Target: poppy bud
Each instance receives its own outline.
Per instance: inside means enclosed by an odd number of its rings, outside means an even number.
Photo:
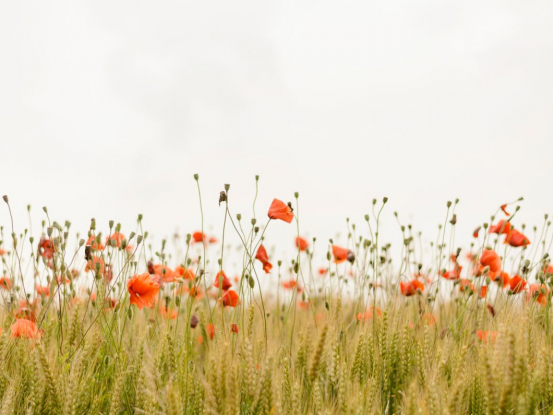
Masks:
[[[347,260],[351,263],[352,263],[352,265],[355,260],[355,254],[352,252],[354,251],[348,250],[347,256]]]
[[[43,211],[47,214],[48,213],[47,208],[45,205],[43,208]]]
[[[258,233],[260,228],[256,226],[255,228],[254,226],[254,232],[257,233]]]
[[[258,181],[260,176],[258,175],[256,175],[255,178],[256,181]]]
[[[197,326],[199,322],[199,321],[198,317],[195,314],[191,316],[190,323],[190,327],[193,329],[195,329]]]
[[[388,197],[384,197],[383,200],[383,204],[386,204],[388,200]]]
[[[84,239],[80,239],[79,242],[79,246],[83,246],[85,242],[85,240]]]
[[[294,263],[294,272],[297,274],[299,270],[299,265],[296,261],[296,263]]]
[[[299,198],[299,192],[295,192],[294,195],[294,196],[296,199]]]
[[[135,232],[131,232],[128,240],[131,241],[134,237],[136,235]]]
[[[141,245],[139,244],[141,243],[143,239],[142,235],[138,235],[137,240],[137,245]]]
[[[138,217],[137,221],[139,222],[142,221],[143,218],[143,214],[139,214]]]
[[[198,174],[194,174],[194,178],[197,182],[199,179],[199,175]]]
[[[236,216],[238,221],[240,221],[242,217],[242,216],[239,212]]]
[[[253,277],[251,276],[249,276],[248,280],[249,284],[252,289],[255,287],[255,281]]]
[[[110,230],[112,229],[114,225],[114,221],[112,220],[109,221],[109,226]]]
[[[453,226],[454,225],[457,223],[457,218],[456,214],[454,214],[450,222]]]
[[[180,305],[181,301],[180,297],[177,296],[175,299],[175,304],[178,308]]]
[[[451,207],[452,203],[451,201],[447,201],[447,204],[446,204],[448,208]]]
[[[280,260],[279,261],[278,259],[277,264],[279,267],[282,265],[282,261]]]
[[[129,307],[127,313],[129,319],[132,319],[133,315],[133,312],[131,307]]]
[[[251,219],[251,224],[254,225],[256,224],[256,219],[254,218]]]
[[[4,203],[9,203],[9,200],[7,195],[3,195],[3,200],[6,202]],[[31,206],[27,207],[30,208],[30,207]]]

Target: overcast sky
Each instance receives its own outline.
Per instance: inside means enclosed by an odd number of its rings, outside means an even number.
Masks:
[[[445,213],[445,201],[459,197],[459,234],[469,236],[475,226],[488,219],[500,204],[525,196],[518,222],[541,223],[543,212],[553,213],[552,169],[553,139],[553,3],[548,1],[367,1],[357,2],[235,2],[110,2],[1,2],[0,7],[0,194],[9,194],[19,231],[27,226],[25,205],[31,203],[37,218],[43,217],[40,207],[46,205],[55,220],[69,219],[84,232],[93,216],[105,227],[111,218],[131,228],[138,213],[144,213],[146,227],[158,237],[197,230],[200,217],[193,173],[199,173],[207,222],[218,235],[223,214],[216,201],[224,183],[231,183],[231,209],[249,218],[257,174],[261,176],[258,215],[264,215],[273,197],[292,201],[294,191],[300,191],[302,228],[306,234],[326,239],[345,229],[346,216],[359,224],[374,198],[389,197],[388,219],[396,209],[401,218],[432,238]],[[281,223],[271,229],[267,238],[290,241],[296,230]],[[388,239],[399,241],[399,230],[390,226]],[[8,225],[7,209],[0,208],[0,224]]]

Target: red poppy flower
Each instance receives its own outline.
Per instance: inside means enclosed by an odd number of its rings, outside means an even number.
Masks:
[[[309,247],[309,243],[308,242],[305,238],[301,237],[296,237],[295,240],[295,246],[299,248],[300,251],[304,251]]]
[[[500,207],[502,211],[503,211],[506,216],[510,216],[510,215],[506,210],[506,208],[507,204],[502,204],[504,205],[500,205],[502,206]]]
[[[213,284],[214,287],[219,288],[219,282],[221,278],[222,280],[222,287],[223,291],[225,291],[229,289],[232,285],[230,281],[227,277],[223,270],[222,272],[217,273],[215,280]]]
[[[53,256],[55,252],[55,248],[53,240],[45,238],[46,237],[42,236],[38,244],[38,254],[44,258],[45,259],[49,260],[54,257]]]
[[[373,310],[376,311],[376,315],[380,317],[382,316],[382,312],[380,308],[372,306],[363,313],[358,313],[355,318],[359,321],[368,321],[372,318],[374,313]]]
[[[130,303],[136,305],[140,310],[144,307],[151,308],[159,291],[159,285],[148,272],[140,275],[135,275],[128,281],[127,286],[130,296]]]
[[[495,251],[491,249],[485,249],[482,254],[480,258],[480,263],[484,266],[488,266],[491,272],[497,272],[501,270],[501,259]]]
[[[282,286],[286,289],[294,289],[296,286],[296,281],[292,279],[287,281],[282,282]],[[300,287],[298,287],[298,292],[301,292],[302,288]]]
[[[163,282],[168,283],[174,282],[175,278],[177,277],[177,273],[175,272],[170,268],[165,265],[158,264],[153,266],[154,274],[160,278]]]
[[[0,287],[4,289],[5,290],[9,290],[11,289],[13,285],[12,281],[9,277],[5,276],[0,278]]]
[[[222,302],[223,306],[235,307],[240,304],[240,302],[238,294],[233,290],[229,290],[224,293],[222,297],[219,301]]]
[[[504,288],[509,284],[510,278],[508,273],[501,271],[497,273],[496,272],[493,278],[490,277],[493,281],[497,283]]]
[[[348,249],[342,248],[335,245],[332,245],[332,251],[334,258],[334,262],[338,264],[343,262],[347,259],[348,255]]]
[[[125,238],[123,234],[119,232],[115,232],[115,233],[111,235],[106,238],[106,245],[111,246],[111,241],[114,241],[116,247],[120,248],[122,243]]]
[[[86,246],[90,246],[92,250],[102,250],[105,248],[103,244],[99,244],[96,239],[94,235],[90,235],[86,243]]]
[[[35,323],[29,320],[25,319],[17,319],[10,328],[11,330],[11,338],[30,338],[34,339],[39,337],[40,335],[39,331]]]
[[[527,300],[536,299],[536,302],[544,307],[546,305],[549,294],[549,290],[545,284],[539,285],[541,284],[529,284],[529,290],[527,293]]]
[[[493,331],[489,331],[477,330],[477,336],[485,345],[490,339],[492,342],[495,341],[498,335],[498,332]]]
[[[181,266],[176,266],[175,271],[178,275],[186,280],[195,281],[195,275],[193,270],[188,268],[185,269],[185,268]]]
[[[473,232],[473,236],[474,238],[478,238],[480,229],[482,228],[480,226],[476,228]]]
[[[413,280],[403,283],[405,282],[400,282],[400,290],[401,294],[408,297],[417,294],[418,291],[423,292],[424,290],[424,284],[418,280],[417,279],[413,279]]]
[[[43,295],[47,297],[50,295],[50,290],[49,286],[45,286],[35,285],[35,289],[38,295]]]
[[[204,241],[206,235],[201,232],[197,231],[193,233],[192,236],[194,242],[197,243]]]
[[[160,306],[159,309],[159,311],[163,318],[168,319],[176,319],[176,318],[178,314],[178,310],[176,309],[168,309],[168,308],[164,306]]]
[[[210,339],[213,339],[215,335],[215,328],[213,324],[211,323],[210,323],[206,325],[206,330]]]
[[[239,333],[239,328],[237,324],[236,323],[232,323],[231,326],[231,332],[237,334]]]
[[[511,225],[510,221],[500,220],[497,224],[490,227],[489,229],[489,233],[504,234],[508,234],[511,230]]]
[[[274,199],[269,209],[268,214],[269,219],[279,219],[284,221],[288,223],[291,223],[294,217],[292,210],[288,205],[278,199]]]
[[[88,260],[85,268],[85,272],[92,271],[96,272],[96,264],[99,264],[99,271],[100,275],[104,275],[105,271],[105,265],[104,260],[100,257],[96,256],[92,256],[92,259]]]
[[[262,244],[259,247],[255,258],[260,261],[263,265],[263,268],[266,273],[270,273],[269,272],[272,268],[272,264],[269,262],[268,257],[266,250]]]
[[[520,276],[516,275],[510,279],[509,283],[511,291],[515,294],[517,294],[525,290],[526,289],[527,281],[523,280]]]
[[[444,278],[448,280],[456,280],[460,278],[461,272],[463,267],[456,263],[454,269],[449,271],[442,272],[440,275]]]
[[[511,246],[516,247],[520,247],[525,246],[530,244],[530,242],[528,238],[518,231],[516,230],[511,230],[507,236],[504,242],[506,245],[507,243]]]

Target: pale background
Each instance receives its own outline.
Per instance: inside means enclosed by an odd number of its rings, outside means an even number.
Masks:
[[[10,195],[18,232],[27,227],[25,204],[31,203],[36,221],[44,216],[40,208],[46,204],[54,220],[69,220],[84,233],[92,216],[106,231],[109,218],[122,222],[125,231],[134,226],[137,213],[144,213],[146,227],[158,238],[198,230],[200,217],[193,173],[200,174],[207,223],[219,237],[224,209],[216,205],[224,183],[231,183],[231,209],[250,219],[256,173],[261,176],[257,215],[264,216],[273,197],[292,201],[294,191],[300,192],[303,233],[325,240],[341,231],[344,242],[346,216],[360,224],[373,199],[388,196],[386,239],[401,244],[399,231],[393,223],[392,211],[398,210],[404,224],[410,221],[430,239],[434,239],[438,223],[443,222],[446,201],[460,197],[458,241],[468,244],[473,227],[488,219],[501,203],[526,197],[517,223],[540,224],[545,212],[553,213],[551,160],[553,149],[553,2],[520,1],[406,1],[318,2],[74,2],[2,2],[0,6],[0,193]],[[268,230],[268,243],[290,251],[295,228],[278,222]],[[9,225],[6,206],[0,208],[0,225]]]

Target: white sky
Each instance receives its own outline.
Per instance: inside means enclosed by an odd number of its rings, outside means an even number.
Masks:
[[[219,236],[223,212],[216,203],[224,183],[231,183],[231,209],[249,218],[256,174],[261,175],[258,215],[264,215],[273,197],[288,201],[299,190],[304,233],[325,240],[344,228],[346,216],[360,224],[374,197],[389,196],[388,219],[396,209],[405,223],[410,221],[432,240],[445,212],[445,202],[459,196],[459,234],[467,236],[502,203],[525,196],[519,220],[538,225],[544,212],[553,213],[551,159],[553,151],[553,3],[548,1],[417,1],[345,2],[227,2],[1,2],[0,7],[0,194],[9,194],[19,231],[27,226],[25,204],[31,203],[37,218],[43,217],[40,207],[46,204],[54,219],[69,220],[84,233],[92,216],[106,229],[109,218],[131,227],[138,213],[144,213],[146,227],[158,237],[199,228],[199,209],[193,174],[200,173],[207,222]],[[279,223],[267,233],[271,241],[290,241],[296,230]],[[397,228],[389,226],[387,239],[401,243]],[[7,209],[0,208],[0,224],[8,225]]]

